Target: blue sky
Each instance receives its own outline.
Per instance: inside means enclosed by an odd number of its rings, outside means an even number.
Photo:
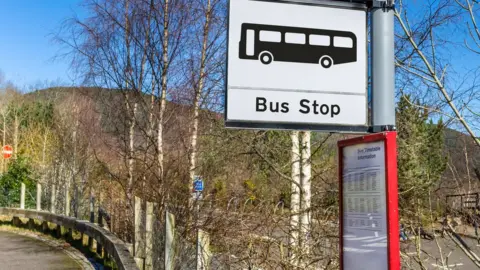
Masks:
[[[6,79],[12,82],[19,87],[26,90],[32,86],[47,82],[68,85],[73,84],[73,75],[68,73],[68,60],[52,60],[59,52],[60,47],[52,41],[52,36],[64,20],[76,15],[82,17],[86,12],[79,4],[81,0],[0,0],[0,68]]]
[[[81,0],[0,0],[0,70],[7,79],[22,89],[27,90],[34,86],[44,86],[45,82],[49,84],[66,85],[78,84],[73,73],[69,71],[69,59],[58,59],[54,61],[54,57],[60,53],[60,46],[52,41],[52,35],[56,33],[63,21],[76,15],[80,17],[86,17],[86,10],[80,6]],[[480,56],[474,56],[472,60],[472,53],[466,50],[463,45],[465,33],[451,35],[454,30],[449,27],[445,30],[444,36],[449,37],[452,44],[442,51],[446,58],[452,62],[454,70],[459,73],[461,79],[467,71],[477,68]],[[424,3],[416,0],[407,1],[411,22],[422,19],[422,13],[426,11],[422,9]]]

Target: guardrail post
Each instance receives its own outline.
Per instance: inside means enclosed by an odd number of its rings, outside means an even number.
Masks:
[[[58,225],[57,223],[56,228],[56,230],[55,228],[57,238],[61,238],[62,236],[62,229],[61,225]]]
[[[145,252],[145,270],[152,270],[153,268],[153,236],[154,214],[154,203],[150,202],[147,202],[146,205],[146,230],[145,245],[146,243]]]
[[[141,198],[135,196],[134,217],[135,234],[134,243],[134,257],[138,267],[140,270],[144,269],[145,247],[145,237],[143,225],[142,204]]]
[[[26,188],[24,183],[21,183],[21,187],[20,202],[20,207],[21,209],[25,209],[25,188]]]
[[[210,257],[211,255],[209,246],[210,240],[209,234],[204,231],[199,229],[197,233],[197,252],[196,256],[197,260],[196,267],[197,270],[205,270],[209,269]]]
[[[49,229],[48,223],[47,221],[43,221],[42,224],[42,230],[43,232],[47,232]]]
[[[21,220],[19,219],[20,218],[15,216],[12,218],[12,222],[13,226],[17,226],[16,227],[20,226],[21,222]]]
[[[164,258],[165,266],[164,270],[173,270],[174,268],[174,263],[175,251],[174,247],[175,243],[175,216],[167,211],[165,217],[165,254],[165,260]]]
[[[37,183],[36,188],[37,186],[36,193],[36,209],[37,211],[41,211],[41,203],[42,189],[42,185],[39,183]]]
[[[35,222],[34,219],[30,218],[28,221],[27,226],[28,224],[28,229],[31,230],[33,230],[35,226]]]
[[[73,230],[71,228],[67,228],[66,233],[66,237],[67,241],[72,241],[73,239]]]

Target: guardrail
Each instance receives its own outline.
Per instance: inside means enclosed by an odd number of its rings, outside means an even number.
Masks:
[[[96,224],[66,216],[53,214],[48,212],[11,208],[0,208],[0,215],[6,216],[10,216],[13,218],[26,218],[30,220],[36,220],[53,223],[57,225],[58,230],[59,226],[82,233],[93,239],[104,248],[104,253],[109,255],[116,264],[119,270],[123,270],[138,269],[134,259],[124,242],[118,238],[112,233]]]

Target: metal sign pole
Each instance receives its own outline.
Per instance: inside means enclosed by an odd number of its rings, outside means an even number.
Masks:
[[[395,130],[395,77],[394,54],[394,10],[393,1],[374,0],[373,6],[371,11],[372,55],[372,132],[390,131]]]
[[[371,67],[372,77],[372,108],[371,117],[372,132],[396,131],[395,110],[395,88],[394,23],[394,0],[374,0],[371,12],[371,31],[372,45],[371,49],[372,55]],[[388,207],[387,215],[388,217],[388,262],[390,270],[396,270],[400,269],[399,231],[398,216],[398,198],[396,152],[396,133],[390,133],[390,146],[386,143],[386,160],[390,160],[392,164],[386,164],[387,187]]]

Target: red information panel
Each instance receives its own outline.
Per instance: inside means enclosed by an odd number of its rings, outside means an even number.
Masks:
[[[385,132],[341,141],[338,143],[339,155],[340,203],[340,265],[342,270],[400,270],[399,233],[397,173],[397,155],[396,132]]]

